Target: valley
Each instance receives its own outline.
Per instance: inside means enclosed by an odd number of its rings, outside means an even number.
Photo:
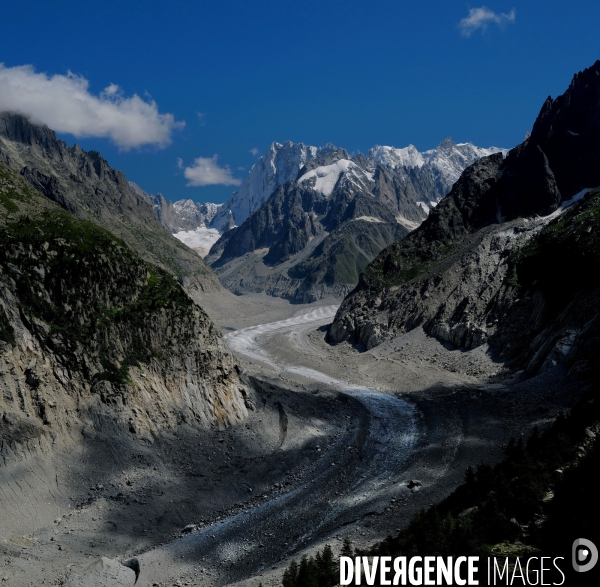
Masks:
[[[244,422],[221,430],[203,431],[188,425],[156,437],[153,443],[127,442],[126,438],[88,431],[57,458],[35,453],[22,461],[19,477],[3,478],[4,501],[12,511],[26,512],[28,503],[37,503],[33,517],[15,516],[10,539],[5,542],[5,572],[10,572],[11,585],[50,584],[62,577],[66,585],[99,583],[98,573],[121,573],[102,585],[129,585],[134,573],[117,562],[136,556],[142,566],[138,585],[266,585],[279,585],[282,571],[290,560],[327,542],[338,550],[344,537],[366,546],[404,526],[414,512],[440,500],[462,482],[466,466],[500,460],[502,444],[512,435],[524,434],[535,424],[547,422],[569,399],[560,376],[520,382],[511,379],[488,384],[489,377],[502,377],[503,368],[481,347],[469,352],[450,349],[417,330],[364,354],[347,344],[332,347],[325,342],[324,327],[330,323],[338,306],[331,301],[300,307],[260,296],[230,299],[228,317],[221,322],[227,343],[242,362],[254,389],[255,409]],[[272,316],[276,321],[252,324],[252,317]],[[97,570],[98,556],[108,557],[107,570]],[[406,487],[411,478],[422,482],[418,492]],[[190,524],[190,534],[180,533]]]

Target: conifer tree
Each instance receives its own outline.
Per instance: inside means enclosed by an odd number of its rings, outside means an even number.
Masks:
[[[332,587],[338,583],[338,571],[337,571],[331,546],[327,544],[324,548],[322,554],[319,552],[315,561],[317,567],[318,581],[319,587]]]
[[[354,555],[354,551],[351,540],[346,536],[343,541],[343,544],[341,552],[341,556],[353,557]]]
[[[297,587],[298,583],[298,565],[295,560],[292,560],[289,567],[284,571],[282,583],[283,587]]]
[[[312,556],[308,559],[305,554],[301,559],[296,582],[297,587],[319,587],[315,562]]]

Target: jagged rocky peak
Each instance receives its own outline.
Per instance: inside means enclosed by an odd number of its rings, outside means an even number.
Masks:
[[[185,199],[174,202],[165,199],[161,193],[154,195],[147,192],[134,182],[130,181],[129,184],[133,192],[148,200],[152,205],[161,224],[176,236],[178,232],[187,231],[192,231],[201,227],[207,227],[215,216],[220,206],[212,203],[199,203],[189,199]]]
[[[503,220],[536,215],[545,216],[557,210],[562,203],[571,199],[582,190],[600,185],[600,117],[598,105],[600,101],[600,59],[591,67],[575,75],[566,92],[555,99],[549,98],[544,103],[528,138],[508,154],[499,172],[496,191],[499,215]]]
[[[414,145],[399,149],[386,146],[378,146],[370,150],[368,155],[381,165],[391,169],[405,168],[406,171],[416,168],[428,167],[438,175],[446,194],[465,168],[481,158],[499,152],[506,154],[508,150],[495,147],[484,148],[476,146],[472,143],[456,143],[448,136],[436,148],[422,152],[418,151]]]
[[[262,157],[254,165],[240,187],[224,204],[217,206],[213,204],[195,205],[200,210],[204,224],[200,221],[194,226],[194,215],[189,215],[190,221],[179,225],[180,230],[190,231],[203,226],[223,233],[235,226],[240,226],[249,216],[260,208],[278,187],[290,181],[302,183],[307,187],[315,186],[315,190],[325,195],[330,195],[338,180],[342,179],[347,188],[372,191],[375,171],[378,164],[394,172],[409,173],[413,169],[425,166],[427,172],[431,171],[438,185],[424,191],[432,192],[431,197],[421,193],[425,212],[446,194],[463,169],[478,158],[500,150],[495,148],[483,149],[468,143],[456,145],[449,137],[435,149],[421,153],[412,145],[403,149],[391,147],[375,147],[365,156],[360,154],[352,158],[347,151],[330,143],[319,147],[288,141],[284,143],[273,142]],[[174,225],[169,223],[170,230],[176,232]],[[191,205],[186,205],[186,209],[191,209]],[[420,178],[416,183],[423,183]],[[158,213],[159,205],[155,204]]]
[[[334,145],[328,144],[323,147],[316,147],[289,141],[282,143],[273,142],[267,151],[254,165],[240,187],[225,203],[212,221],[211,226],[220,230],[230,222],[229,212],[231,212],[236,225],[240,225],[267,200],[279,186],[296,179],[300,170],[314,158],[322,156],[330,156],[339,151]]]
[[[37,125],[32,123],[24,116],[17,113],[7,112],[0,112],[0,136],[14,142],[30,146],[45,151],[46,154],[52,157],[59,156],[61,151],[68,148],[66,144],[62,141],[58,141],[54,132],[45,125]],[[74,151],[80,150],[77,144],[73,148]]]
[[[424,164],[424,157],[412,144],[404,148],[397,148],[389,146],[377,146],[369,150],[368,157],[373,159],[379,164],[392,169],[399,167],[405,167],[409,168],[420,167]]]
[[[350,156],[346,149],[336,147],[329,142],[325,147],[321,148],[318,154],[306,163],[299,171],[297,175],[298,180],[307,173],[315,169],[333,164],[341,160],[350,160]]]
[[[365,156],[364,154],[359,152],[357,155],[353,156],[351,160],[365,171],[374,172],[377,164],[373,158]]]
[[[600,116],[598,108],[600,101],[600,59],[590,67],[575,75],[565,93],[552,100],[550,96],[543,105],[532,129],[531,134],[523,145],[522,151],[531,152],[539,147],[550,167],[563,202],[568,200],[583,189],[600,185],[600,168],[597,163],[600,157]],[[522,157],[520,150],[514,154],[516,159]]]
[[[222,235],[212,248],[207,258],[225,286],[235,293],[266,291],[270,294],[302,302],[312,301],[328,295],[342,296],[356,285],[359,274],[382,248],[402,238],[421,223],[427,215],[448,192],[453,182],[468,162],[489,153],[470,144],[457,145],[447,138],[437,149],[421,153],[413,146],[402,149],[379,147],[353,157],[344,149],[330,144],[320,148],[274,143],[264,157],[252,170],[247,181],[256,173],[255,182],[262,188],[283,182],[240,226]],[[236,196],[250,193],[243,185]],[[224,217],[230,200],[219,213]],[[297,171],[297,178],[290,171]]]
[[[339,158],[330,163],[316,166],[307,171],[308,166],[304,167],[297,181],[298,185],[311,189],[328,198],[337,186],[368,190],[369,184],[373,184],[373,173],[365,172],[359,165],[347,158]]]
[[[210,222],[218,209],[219,205],[211,203],[202,203],[196,202],[190,199],[177,200],[173,205],[176,212],[181,215],[190,214],[196,214],[199,210],[203,215],[206,223]]]
[[[103,180],[108,177],[111,181],[121,184],[126,183],[124,174],[117,170],[112,169],[108,163],[99,152],[92,150],[86,153],[76,142],[71,148],[63,141],[57,138],[55,132],[45,125],[36,125],[23,115],[7,112],[0,112],[0,139],[4,144],[7,151],[11,150],[9,145],[18,146],[12,153],[7,152],[8,163],[12,162],[13,168],[27,163],[31,164],[30,154],[35,157],[62,164],[67,160],[73,163],[77,174],[83,179]]]

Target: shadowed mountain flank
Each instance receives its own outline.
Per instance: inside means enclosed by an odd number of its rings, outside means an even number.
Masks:
[[[37,192],[25,179],[0,163],[0,373],[3,451],[15,452],[15,442],[51,443],[84,428],[99,418],[111,418],[120,432],[150,443],[157,432],[188,422],[204,427],[223,427],[245,419],[250,402],[236,363],[225,346],[217,328],[169,272],[145,261],[121,239],[95,224],[70,214]]]

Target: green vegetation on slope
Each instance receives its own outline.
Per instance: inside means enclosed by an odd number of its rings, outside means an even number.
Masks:
[[[28,184],[16,176],[14,172],[8,169],[4,164],[0,163],[0,204],[7,214],[18,213],[20,209],[16,202],[28,202],[34,196],[35,192]]]
[[[299,564],[293,561],[283,574],[282,587],[331,587],[338,583],[339,571],[330,546],[326,544],[322,551],[318,551],[315,557],[309,557],[303,556]]]
[[[408,237],[405,241],[392,245],[383,251],[365,270],[360,280],[370,287],[380,288],[396,286],[411,282],[424,276],[438,273],[443,265],[457,248],[463,238],[458,238],[442,244],[430,243],[423,243],[421,239]]]
[[[374,223],[366,221],[353,221],[330,233],[308,258],[288,271],[289,277],[297,279],[307,279],[309,283],[315,283],[320,279],[327,285],[355,285],[358,281],[360,273],[366,268],[368,264],[380,251],[393,242],[403,237],[407,231],[399,225],[395,226],[383,223]]]
[[[18,207],[20,201],[25,204],[16,219],[9,219],[0,232],[0,270],[14,281],[14,292],[21,305],[22,315],[27,327],[35,333],[44,346],[68,358],[68,367],[82,371],[87,378],[122,383],[127,380],[128,368],[141,362],[148,362],[156,354],[158,345],[152,344],[152,323],[156,315],[167,309],[171,318],[189,322],[199,310],[171,274],[144,261],[123,242],[101,227],[65,212],[31,191],[23,181],[2,169],[1,204],[6,210],[5,200]],[[4,314],[0,311],[0,338],[14,345],[14,333]]]
[[[571,542],[581,534],[593,539],[598,536],[597,522],[600,515],[600,508],[593,494],[593,490],[599,455],[598,450],[584,431],[598,422],[600,411],[594,397],[596,390],[589,390],[567,416],[560,416],[551,427],[541,434],[536,431],[527,442],[511,442],[507,448],[505,460],[494,467],[482,465],[475,470],[468,468],[464,484],[439,504],[416,514],[407,528],[370,549],[369,554],[397,556],[434,555],[487,555],[499,552],[492,546],[518,539],[524,544],[550,554],[569,552]],[[573,502],[574,493],[586,500],[579,502]],[[551,488],[554,495],[552,500],[544,500]],[[582,444],[587,441],[587,447],[582,450]],[[580,505],[584,511],[576,511]]]

